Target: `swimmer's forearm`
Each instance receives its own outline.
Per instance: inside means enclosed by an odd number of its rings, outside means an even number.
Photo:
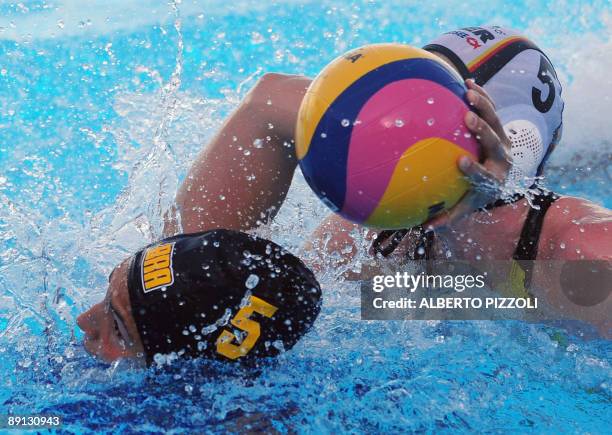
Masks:
[[[274,74],[266,74],[249,93],[237,109],[231,114],[215,137],[203,148],[178,192],[176,202],[180,213],[183,232],[187,233],[216,228],[248,230],[272,219],[282,203],[289,188],[297,163],[294,153],[293,140],[299,106],[310,80],[305,77]],[[179,230],[169,223],[166,228],[168,234]]]

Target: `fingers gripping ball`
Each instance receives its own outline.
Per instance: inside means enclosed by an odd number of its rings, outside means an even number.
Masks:
[[[351,221],[373,227],[392,229],[409,227],[420,224],[441,211],[452,207],[470,186],[457,168],[457,159],[462,155],[479,156],[478,144],[464,124],[464,115],[469,109],[465,95],[467,91],[460,76],[438,57],[423,50],[400,44],[375,44],[356,49],[336,59],[324,69],[311,84],[300,107],[296,132],[296,152],[303,173],[310,187],[331,209]]]

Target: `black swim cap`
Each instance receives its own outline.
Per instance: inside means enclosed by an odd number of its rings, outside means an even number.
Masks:
[[[202,356],[224,360],[251,361],[258,357],[273,356],[291,348],[311,327],[320,310],[321,290],[315,276],[299,259],[271,241],[231,230],[214,230],[205,232],[168,238],[147,247],[133,256],[128,273],[128,284],[132,313],[144,347],[147,364],[174,352],[179,356],[197,357]]]

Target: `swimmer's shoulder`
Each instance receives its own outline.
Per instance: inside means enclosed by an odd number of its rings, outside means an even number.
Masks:
[[[295,133],[295,127],[300,106],[312,79],[304,76],[280,73],[268,72],[258,79],[258,81],[245,98],[245,102],[249,108],[268,114],[273,115],[275,121],[273,126],[274,133],[282,137],[293,138]]]
[[[300,105],[308,87],[311,83],[312,79],[305,76],[281,73],[268,72],[261,76],[258,80],[252,91],[247,95],[247,99],[254,105],[270,108],[293,108]]]
[[[562,259],[570,260],[587,259],[612,259],[612,211],[586,199],[569,196],[562,196],[549,207],[544,220],[538,257],[543,260]]]
[[[302,250],[311,261],[310,266],[319,271],[330,267],[335,268],[347,266],[357,253],[357,247],[355,241],[355,236],[361,227],[335,214],[329,214],[311,234],[309,238],[303,245]]]
[[[317,273],[329,273],[348,281],[356,281],[369,279],[373,276],[381,273],[382,262],[378,261],[370,250],[371,245],[377,233],[373,230],[349,221],[336,214],[330,214],[310,236],[303,246],[301,252],[305,262]]]

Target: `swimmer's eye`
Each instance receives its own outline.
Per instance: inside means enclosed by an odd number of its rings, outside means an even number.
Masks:
[[[113,317],[113,321],[115,330],[119,338],[123,341],[124,345],[129,343],[129,344],[133,343],[122,319],[111,304],[109,304],[110,311]]]
[[[113,323],[116,335],[120,337],[121,339],[121,336],[118,325],[116,320],[113,315]]]

